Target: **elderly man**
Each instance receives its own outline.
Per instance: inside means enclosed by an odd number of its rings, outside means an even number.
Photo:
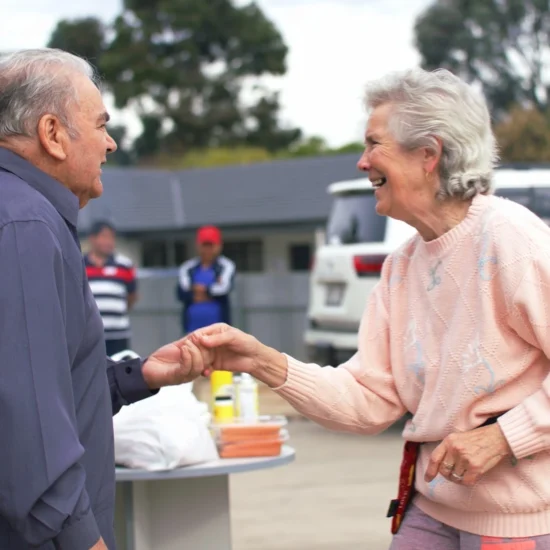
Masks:
[[[0,549],[81,550],[115,549],[113,526],[115,482],[112,416],[123,406],[150,396],[162,386],[190,381],[201,373],[186,368],[193,361],[180,341],[164,346],[144,361],[137,359],[116,363],[106,358],[102,321],[88,284],[76,229],[79,209],[102,193],[101,166],[117,147],[105,128],[109,118],[89,65],[81,59],[61,51],[43,49],[19,52],[0,58],[0,441]]]

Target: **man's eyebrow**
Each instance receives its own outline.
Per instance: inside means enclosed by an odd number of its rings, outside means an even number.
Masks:
[[[110,116],[108,112],[103,112],[98,118],[98,122],[102,122],[106,123],[110,121]]]

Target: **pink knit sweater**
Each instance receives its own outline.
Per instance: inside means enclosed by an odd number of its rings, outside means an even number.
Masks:
[[[538,217],[514,202],[492,196],[476,196],[464,221],[435,241],[425,242],[417,235],[389,257],[383,268],[381,280],[369,299],[359,332],[358,353],[347,363],[336,369],[302,363],[290,357],[287,382],[276,390],[299,411],[327,428],[376,435],[409,411],[415,416],[404,428],[403,438],[423,443],[416,480],[418,506],[433,518],[459,529],[486,536],[507,537],[535,536],[550,533],[550,288],[550,230]],[[474,429],[489,418],[508,410],[498,421],[515,455],[487,473],[473,489],[452,483],[439,476],[428,485],[423,479],[430,455],[438,443],[449,434]]]

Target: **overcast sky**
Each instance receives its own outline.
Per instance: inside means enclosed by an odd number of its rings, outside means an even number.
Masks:
[[[283,120],[302,128],[306,135],[322,135],[334,146],[361,139],[365,120],[361,104],[364,83],[389,71],[407,68],[418,65],[418,57],[413,44],[413,27],[416,16],[429,4],[429,0],[258,0],[260,5],[281,31],[290,50],[287,74],[282,78],[269,81],[270,85],[281,90]],[[119,11],[122,2],[115,0],[1,0],[0,28],[0,51],[44,46],[58,19],[94,15],[109,22]],[[130,113],[114,117],[115,121],[122,117],[137,131],[137,127]]]

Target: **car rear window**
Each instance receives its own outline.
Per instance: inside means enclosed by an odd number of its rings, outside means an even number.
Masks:
[[[511,188],[496,190],[495,193],[498,196],[504,197],[514,201],[528,208],[550,225],[550,187],[533,187],[529,188]]]
[[[349,244],[384,241],[387,218],[376,214],[375,209],[376,200],[373,192],[354,192],[335,196],[327,225],[326,235],[328,244]]]

